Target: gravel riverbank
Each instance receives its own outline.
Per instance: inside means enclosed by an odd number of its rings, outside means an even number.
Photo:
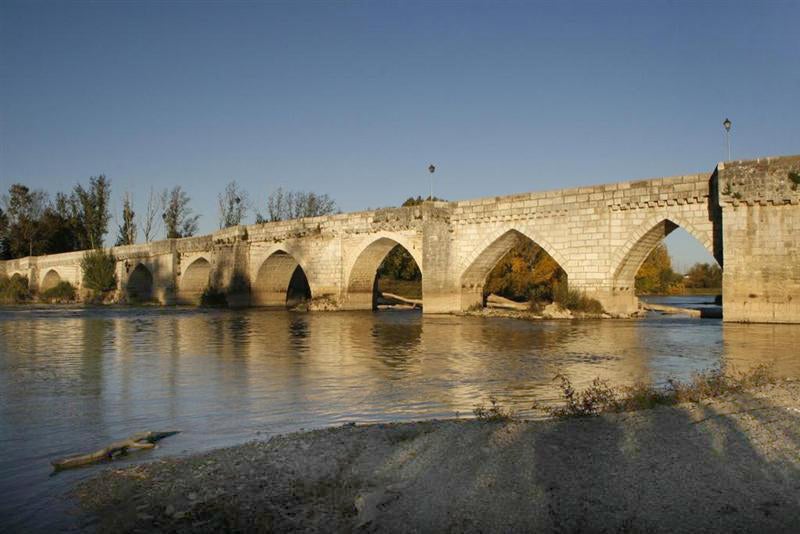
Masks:
[[[342,427],[288,435],[194,456],[158,461],[121,469],[110,468],[76,488],[85,528],[103,531],[216,532],[222,530],[254,531],[517,532],[737,532],[788,532],[800,526],[800,382],[783,382],[745,393],[700,403],[580,419],[521,422],[458,420]]]

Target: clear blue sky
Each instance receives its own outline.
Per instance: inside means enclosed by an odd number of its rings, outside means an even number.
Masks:
[[[0,187],[19,181],[54,192],[104,172],[112,181],[117,212],[122,193],[133,191],[136,210],[143,211],[146,190],[180,184],[191,194],[204,233],[217,227],[216,196],[228,180],[237,179],[259,205],[277,186],[331,193],[343,211],[391,205],[428,190],[427,164],[436,163],[436,195],[458,199],[711,170],[724,156],[723,118],[732,118],[734,158],[800,153],[800,2],[442,2],[35,2],[0,2]],[[668,241],[679,265],[705,258],[700,247],[681,235]]]

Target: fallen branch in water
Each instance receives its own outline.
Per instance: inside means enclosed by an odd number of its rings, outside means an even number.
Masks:
[[[410,305],[414,307],[422,307],[423,301],[420,299],[414,299],[403,297],[399,295],[387,292],[382,292],[381,295],[385,300],[398,302],[402,304]]]
[[[152,432],[148,431],[135,434],[124,440],[114,442],[103,448],[91,453],[80,455],[72,456],[50,462],[55,471],[79,467],[106,460],[112,460],[118,456],[126,454],[129,449],[150,449],[154,448],[157,441],[176,434],[181,431]]]

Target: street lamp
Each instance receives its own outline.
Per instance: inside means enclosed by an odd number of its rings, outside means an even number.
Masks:
[[[731,159],[730,133],[732,123],[727,117],[723,123],[725,130],[726,144],[728,160],[729,162]]]
[[[431,173],[430,191],[430,195],[429,200],[432,201],[434,200],[433,193],[433,173],[434,173],[436,169],[435,165],[431,164],[430,164],[428,168],[430,175]]]

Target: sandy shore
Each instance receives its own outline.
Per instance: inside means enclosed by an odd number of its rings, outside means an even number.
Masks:
[[[344,427],[289,435],[190,457],[158,461],[123,469],[109,469],[77,488],[85,527],[105,531],[215,531],[538,532],[790,532],[800,526],[800,382],[787,382],[703,403],[579,419],[526,422],[495,422],[460,420]]]

